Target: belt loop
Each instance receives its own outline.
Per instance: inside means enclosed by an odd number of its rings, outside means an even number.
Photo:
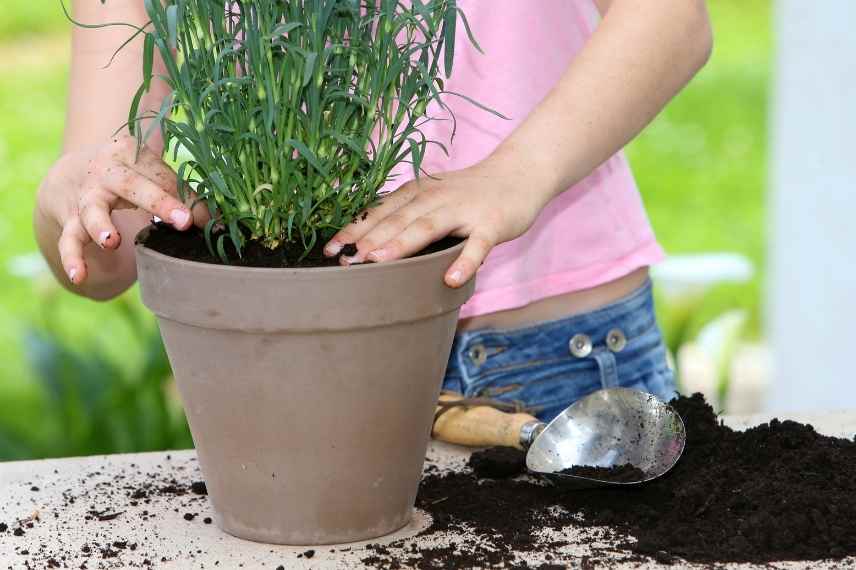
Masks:
[[[600,349],[595,351],[592,355],[598,364],[600,375],[602,388],[605,389],[619,386],[617,370],[617,365],[614,353],[608,350]]]

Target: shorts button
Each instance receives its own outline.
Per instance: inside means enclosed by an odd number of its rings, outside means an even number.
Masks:
[[[627,343],[626,337],[622,331],[616,328],[609,331],[606,338],[607,347],[611,351],[615,353],[621,352],[625,347]]]
[[[572,355],[578,358],[583,358],[589,355],[592,351],[592,343],[590,337],[584,334],[576,334],[571,339],[569,343],[569,348]]]
[[[486,362],[487,356],[487,352],[484,346],[480,344],[471,347],[468,351],[468,356],[473,363],[477,366],[481,366]]]

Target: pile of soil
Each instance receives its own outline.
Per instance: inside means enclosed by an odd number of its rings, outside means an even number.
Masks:
[[[324,241],[319,240],[307,255],[300,244],[287,244],[271,250],[256,241],[247,241],[239,258],[228,235],[224,241],[224,249],[231,265],[247,267],[280,268],[298,268],[339,267],[338,257],[326,257],[323,253]],[[224,264],[219,256],[211,253],[204,238],[204,233],[201,229],[194,227],[185,231],[177,231],[170,225],[158,221],[152,227],[148,235],[143,241],[147,247],[169,256],[187,260],[213,264]],[[414,257],[444,250],[460,243],[461,239],[449,237],[433,243],[413,256]],[[352,243],[344,247],[340,255],[352,256],[358,251]]]
[[[405,540],[378,548],[363,562],[380,567],[466,567],[519,564],[513,552],[548,553],[568,544],[555,533],[544,533],[542,529],[561,531],[569,526],[602,528],[600,537],[610,545],[600,556],[596,551],[581,564],[654,559],[665,564],[681,559],[700,563],[839,559],[856,554],[856,441],[818,435],[810,425],[776,420],[742,432],[723,426],[700,394],[672,401],[685,422],[688,439],[683,457],[667,476],[640,486],[571,491],[546,485],[526,476],[509,479],[479,478],[492,471],[431,473],[422,481],[417,506],[431,514],[435,522],[422,535],[474,533],[476,539],[435,549],[420,549]],[[482,453],[471,465],[478,468],[496,452]],[[506,456],[499,475],[508,476],[511,457]],[[518,461],[517,476],[524,473],[523,461]]]
[[[576,466],[560,471],[561,474],[570,475],[603,481],[622,483],[644,481],[647,477],[644,471],[637,467],[628,463],[611,467],[589,466],[591,465],[580,466]]]

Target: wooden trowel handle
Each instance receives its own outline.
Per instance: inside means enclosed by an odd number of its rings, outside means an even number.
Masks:
[[[502,446],[523,449],[520,441],[521,429],[527,423],[537,421],[535,417],[524,413],[506,413],[488,406],[477,406],[471,407],[463,406],[448,409],[435,420],[432,434],[435,438],[448,443],[476,447]],[[442,394],[439,401],[452,401],[461,399],[459,395]],[[438,412],[442,409],[438,406]]]

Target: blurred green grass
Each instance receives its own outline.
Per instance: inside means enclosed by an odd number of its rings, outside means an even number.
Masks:
[[[744,307],[750,314],[750,334],[760,334],[760,296],[765,264],[764,203],[767,105],[771,63],[770,0],[717,0],[710,2],[715,31],[714,57],[700,75],[627,150],[659,240],[669,253],[728,251],[743,253],[755,263],[759,274],[749,285],[720,286],[708,296],[693,319],[696,327],[726,308]],[[0,195],[5,206],[0,211],[0,402],[6,403],[0,424],[43,433],[47,439],[52,431],[39,420],[47,411],[43,391],[26,365],[22,353],[21,337],[28,324],[43,319],[44,293],[30,281],[11,274],[9,260],[36,250],[30,223],[37,184],[60,152],[64,114],[67,65],[64,56],[69,30],[57,1],[13,0],[0,21]],[[132,341],[122,330],[110,305],[91,303],[60,291],[53,319],[74,346],[85,347],[97,343],[121,361],[118,351]]]
[[[748,335],[758,337],[761,333],[761,288],[764,276],[766,224],[764,204],[767,151],[767,110],[772,58],[771,3],[766,0],[717,0],[710,3],[714,27],[714,53],[709,63],[693,81],[629,147],[628,154],[657,236],[669,254],[720,251],[736,252],[747,256],[756,267],[756,277],[747,285],[721,285],[709,294],[693,319],[692,331],[730,307],[748,310]]]
[[[0,20],[0,42],[25,36],[61,33],[66,27],[66,21],[63,15],[59,0],[7,0],[4,4],[3,16]],[[67,6],[70,6],[70,0],[64,0]]]

